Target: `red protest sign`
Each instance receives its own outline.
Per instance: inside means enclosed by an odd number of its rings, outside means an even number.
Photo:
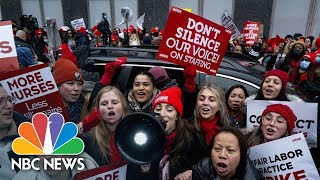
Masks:
[[[225,28],[208,20],[196,15],[175,7],[172,7],[169,14],[167,23],[165,28],[165,32],[159,49],[157,58],[171,62],[183,66],[187,64],[195,65],[197,70],[210,74],[215,75],[219,67],[221,61],[226,50],[231,36],[231,32]]]
[[[65,107],[58,91],[58,89],[50,69],[47,65],[38,65],[18,70],[9,72],[1,74],[0,81],[1,85],[13,98],[15,103],[14,110],[22,114],[26,117],[30,119],[38,112],[43,112],[48,116],[54,112],[60,113],[65,117],[65,121],[69,121],[69,117]]]
[[[0,73],[3,72],[11,71],[19,69],[19,65],[17,55],[14,39],[13,33],[12,26],[10,21],[4,21],[0,22],[0,32],[1,36],[0,37],[0,65],[1,63],[0,69]]]
[[[117,163],[100,167],[98,168],[92,169],[85,171],[79,173],[75,175],[74,180],[84,180],[82,179],[91,180],[103,180],[107,179],[114,180],[125,180],[126,178],[127,166],[126,162],[122,161],[122,162]]]
[[[260,22],[254,22],[248,21],[244,23],[243,38],[246,44],[252,46],[258,39],[259,34],[260,30]]]

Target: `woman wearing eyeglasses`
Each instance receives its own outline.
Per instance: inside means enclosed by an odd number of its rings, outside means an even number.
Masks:
[[[247,135],[249,137],[248,142],[249,146],[253,146],[257,145],[282,138],[291,135],[294,128],[294,124],[297,119],[297,118],[293,112],[287,105],[279,104],[274,104],[267,106],[267,108],[263,111],[262,116],[262,120],[260,126],[257,128],[252,132]]]

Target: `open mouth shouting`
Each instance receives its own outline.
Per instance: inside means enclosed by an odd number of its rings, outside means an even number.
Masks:
[[[223,163],[224,162],[220,162],[216,164],[216,170],[219,175],[225,174],[227,171],[227,166],[228,168],[227,164]]]
[[[107,115],[108,119],[114,119],[115,117],[115,112],[114,111],[110,111]]]

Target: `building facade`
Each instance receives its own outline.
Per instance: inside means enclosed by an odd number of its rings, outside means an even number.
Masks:
[[[46,18],[55,18],[59,27],[64,25],[71,26],[70,21],[79,18],[84,18],[87,27],[92,27],[100,22],[103,13],[107,13],[109,21],[112,27],[116,27],[125,28],[125,25],[119,25],[122,19],[121,13],[121,8],[127,6],[131,8],[133,13],[133,18],[130,24],[136,25],[136,19],[144,13],[146,13],[144,25],[148,30],[153,26],[159,26],[160,30],[164,28],[170,7],[175,6],[189,10],[214,22],[220,24],[220,16],[226,10],[228,10],[239,30],[242,31],[244,21],[259,21],[263,26],[263,35],[266,37],[275,37],[277,34],[283,37],[288,34],[300,33],[306,36],[312,35],[318,38],[320,31],[320,2],[317,0],[227,0],[219,1],[221,0],[9,0],[0,0],[0,18],[5,20],[8,19],[16,20],[19,25],[19,17],[23,14],[31,14],[38,19],[39,26],[43,27]]]

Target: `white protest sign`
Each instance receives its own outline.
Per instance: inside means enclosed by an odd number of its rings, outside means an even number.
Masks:
[[[307,179],[311,180],[320,178],[307,145],[303,133],[298,134],[294,135],[283,138],[266,143],[255,146],[250,148],[249,152],[250,152],[249,156],[253,163],[255,167],[259,170],[266,180],[297,180],[302,179],[307,180]]]
[[[221,21],[222,25],[223,26],[232,32],[232,35],[230,41],[231,41],[237,37],[241,34],[239,30],[233,21],[228,11],[226,10],[222,13],[221,17]]]
[[[13,34],[12,25],[10,21],[4,21],[0,22],[0,35],[1,33],[0,40],[0,64],[1,64],[0,68],[0,72],[3,72],[15,70],[19,69],[19,67],[16,49],[14,38]]]
[[[82,27],[86,28],[85,23],[83,18],[79,18],[81,19],[77,19],[72,21],[71,22],[72,27],[76,30],[78,30]]]
[[[248,101],[247,106],[247,127],[249,128],[256,127],[260,125],[262,112],[265,110],[268,105],[275,104],[283,104],[289,106],[296,116],[297,120],[295,123],[295,127],[293,130],[293,134],[300,133],[302,132],[305,136],[309,147],[317,147],[317,109],[318,103],[303,103],[284,101],[275,101],[255,100],[252,101]]]
[[[61,113],[65,117],[66,121],[69,121],[69,117],[64,105],[51,71],[50,67],[44,64],[24,68],[19,70],[7,72],[2,74],[0,78],[0,83],[5,90],[13,97],[15,105],[14,107],[16,111],[22,114],[30,120],[36,113],[41,112],[45,113],[48,117],[52,112]]]
[[[100,167],[98,168],[92,169],[78,173],[74,178],[74,180],[126,180],[127,165],[126,162],[122,161],[122,162],[117,163]]]

